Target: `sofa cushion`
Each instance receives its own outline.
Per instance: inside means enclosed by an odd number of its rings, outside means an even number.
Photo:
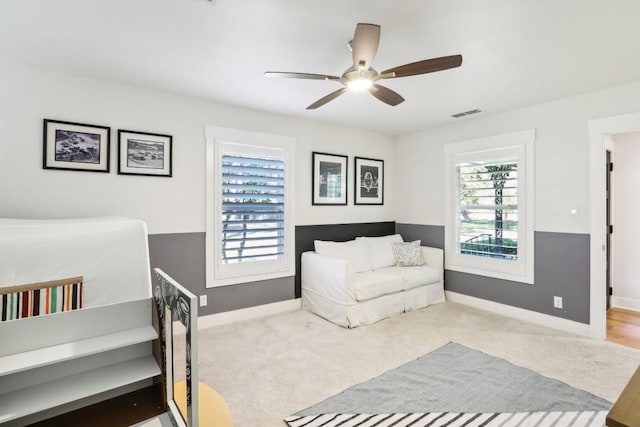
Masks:
[[[392,245],[392,243],[403,243],[402,235],[398,234],[378,237],[358,237],[355,241],[364,241],[368,247],[369,255],[373,270],[380,268],[396,265],[396,261]]]
[[[423,266],[399,267],[389,267],[375,271],[376,274],[394,275],[402,278],[402,289],[407,290],[422,286],[439,282],[440,276],[437,269],[425,265]]]
[[[354,263],[354,272],[362,272],[370,270],[372,268],[367,247],[365,241],[354,240],[343,242],[326,241],[316,240],[314,242],[315,252],[323,256],[340,259]]]
[[[401,276],[396,274],[387,274],[383,272],[375,271],[369,271],[360,273],[354,274],[354,282],[355,296],[357,301],[364,301],[385,295],[403,291],[403,280]]]
[[[398,267],[419,266],[424,265],[425,262],[422,251],[420,247],[421,241],[417,239],[416,241],[401,243],[393,243],[392,246]]]

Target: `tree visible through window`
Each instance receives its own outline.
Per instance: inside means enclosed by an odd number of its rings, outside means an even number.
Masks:
[[[456,206],[458,220],[457,225],[458,232],[457,251],[462,254],[481,256],[511,260],[518,260],[518,165],[516,159],[505,159],[498,161],[482,161],[463,163],[456,165],[458,196]]]

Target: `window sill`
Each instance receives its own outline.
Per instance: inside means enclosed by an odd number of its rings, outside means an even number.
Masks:
[[[445,264],[445,270],[453,271],[498,279],[508,281],[532,285],[534,284],[534,278],[533,273],[524,275],[496,271],[494,270],[487,270],[478,268],[452,264]]]
[[[257,274],[215,279],[210,283],[206,283],[206,288],[212,288],[235,285],[244,283],[248,283],[295,276],[295,271],[286,270],[267,273],[261,273]]]

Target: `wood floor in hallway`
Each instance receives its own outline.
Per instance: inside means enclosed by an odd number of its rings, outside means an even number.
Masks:
[[[607,311],[607,340],[626,346],[640,349],[640,312],[616,308],[612,308]]]

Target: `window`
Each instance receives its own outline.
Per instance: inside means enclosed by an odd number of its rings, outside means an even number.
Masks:
[[[524,282],[533,283],[533,148],[535,131],[526,131],[459,143],[445,146],[446,190],[446,216],[445,235],[446,269]]]
[[[518,166],[517,157],[487,161],[464,162],[456,164],[456,200],[455,213],[457,234],[454,245],[457,253],[511,260],[517,260],[518,236]]]
[[[238,154],[222,154],[222,207],[221,211],[222,231],[221,235],[222,247],[222,263],[227,264],[284,258],[284,162],[276,151],[271,157],[267,154],[241,154],[242,150],[237,150]]]
[[[207,273],[207,286],[218,286],[294,275],[294,258],[293,183],[290,179],[293,173],[294,140],[290,138],[231,129],[207,127],[207,237],[206,241]]]

